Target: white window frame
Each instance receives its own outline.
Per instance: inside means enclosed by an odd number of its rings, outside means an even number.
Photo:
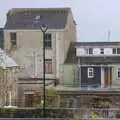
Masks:
[[[119,75],[118,72],[120,72],[120,68],[117,68],[117,78],[119,78],[120,79],[120,77],[118,75]]]
[[[94,68],[88,68],[88,78],[93,78],[94,76]]]

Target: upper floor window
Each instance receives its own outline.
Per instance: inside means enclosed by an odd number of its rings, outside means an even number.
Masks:
[[[117,77],[120,78],[120,68],[118,68],[117,73]]]
[[[117,48],[117,54],[120,54],[120,48]]]
[[[89,49],[85,49],[85,54],[89,54]]]
[[[45,48],[52,48],[52,35],[50,33],[46,33],[45,36]]]
[[[94,76],[94,68],[88,68],[88,78],[93,78]]]
[[[50,74],[52,73],[52,59],[45,59],[45,73]]]
[[[93,54],[93,48],[89,48],[89,54]]]
[[[10,39],[11,45],[16,45],[16,39],[17,41],[16,37],[17,39],[16,34],[15,32],[11,32],[10,35]]]
[[[93,54],[93,48],[86,48],[85,50],[85,54]]]
[[[104,54],[104,49],[102,47],[100,50],[100,54]]]
[[[117,49],[115,48],[113,48],[112,51],[113,54],[117,54]]]

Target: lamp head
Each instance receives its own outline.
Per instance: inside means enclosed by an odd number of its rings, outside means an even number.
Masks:
[[[45,24],[42,24],[40,27],[40,28],[42,32],[46,32],[48,28],[49,27]]]

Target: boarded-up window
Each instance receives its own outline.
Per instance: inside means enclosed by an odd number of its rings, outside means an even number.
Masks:
[[[51,74],[52,72],[52,59],[45,59],[45,73]]]

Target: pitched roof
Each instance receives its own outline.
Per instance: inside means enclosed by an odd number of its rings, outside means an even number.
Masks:
[[[17,65],[15,61],[11,58],[6,55],[3,51],[3,50],[0,49],[0,67],[2,67],[4,69],[8,67],[18,67],[20,65]]]
[[[40,29],[40,25],[42,24],[46,24],[48,25],[48,29],[64,29],[66,25],[67,21],[68,12],[72,9],[69,8],[14,8],[10,10],[9,9],[7,16],[7,21],[5,26],[4,29]],[[38,22],[35,22],[36,21]]]
[[[77,47],[79,47],[84,46],[82,47],[89,46],[120,46],[120,42],[76,42],[75,45]]]

